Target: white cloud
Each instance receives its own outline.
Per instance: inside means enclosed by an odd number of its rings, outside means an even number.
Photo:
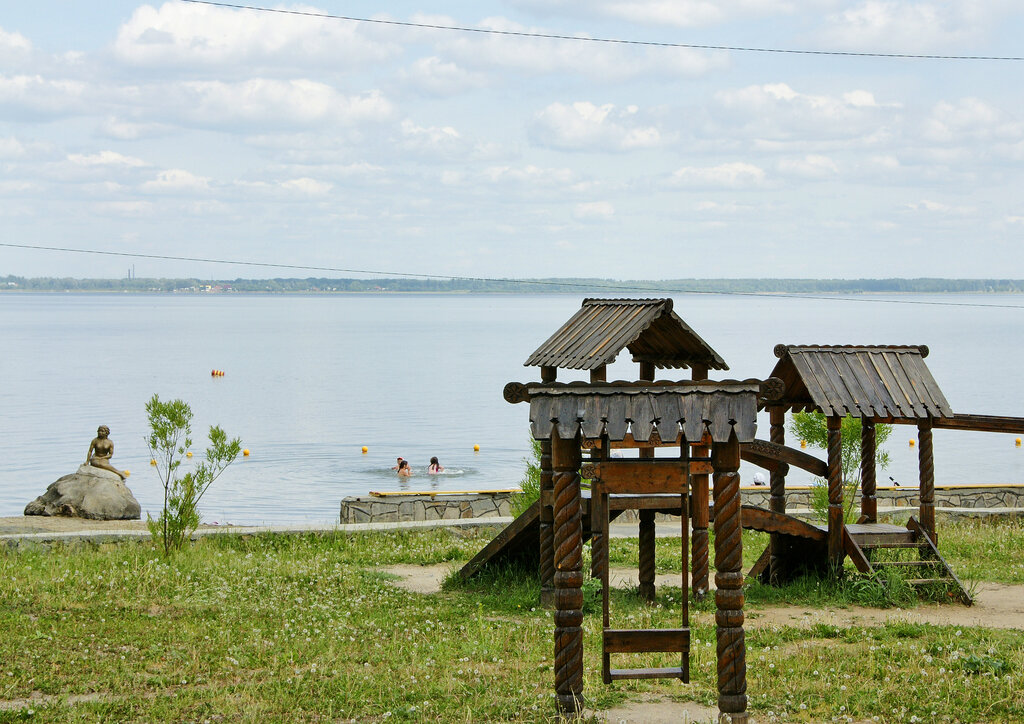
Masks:
[[[195,175],[183,169],[169,169],[158,173],[156,179],[144,183],[142,187],[143,191],[158,193],[183,193],[204,192],[210,190],[210,179]]]
[[[733,133],[766,140],[783,140],[798,139],[803,143],[821,139],[856,139],[863,143],[876,143],[890,135],[887,127],[899,121],[898,104],[879,103],[872,92],[859,89],[845,92],[839,95],[824,95],[799,92],[786,83],[770,83],[717,92],[714,97],[717,105],[710,110],[717,124],[708,131],[716,134]]]
[[[755,165],[742,162],[733,162],[711,167],[683,167],[673,172],[669,184],[675,186],[700,187],[716,187],[740,189],[758,186],[763,184],[766,175],[763,169]]]
[[[417,58],[401,75],[409,85],[422,92],[440,96],[449,96],[463,93],[469,90],[484,87],[490,82],[485,74],[468,70],[453,61],[446,61],[436,56]]]
[[[117,152],[105,150],[94,154],[69,154],[67,158],[70,162],[77,165],[90,167],[105,166],[140,167],[147,165],[143,160],[134,157],[126,156]]]
[[[839,169],[835,161],[825,155],[809,154],[801,158],[789,158],[781,159],[778,164],[778,171],[783,174],[812,179],[819,179],[838,174]]]
[[[1015,140],[1024,137],[1024,123],[1008,120],[1002,112],[993,106],[977,98],[964,98],[954,102],[943,101],[937,104],[924,125],[924,135],[929,140],[941,143],[962,143],[966,140],[989,140],[997,138],[1004,140]]]
[[[598,219],[606,219],[612,217],[615,213],[615,209],[612,203],[605,201],[578,203],[574,209],[574,217],[579,220]]]
[[[98,132],[108,138],[120,140],[135,140],[167,132],[167,127],[162,123],[139,123],[121,120],[113,116],[108,116],[98,127]]]
[[[997,0],[945,0],[941,2],[926,0],[914,2],[906,0],[863,0],[855,5],[829,16],[823,28],[816,33],[823,47],[831,46],[860,51],[901,52],[926,52],[944,48],[955,49],[967,42],[979,40],[996,21],[1005,8],[1013,12],[1013,5]]]
[[[116,216],[133,217],[140,217],[150,215],[154,210],[154,205],[146,201],[116,201],[97,204],[99,210]]]
[[[39,117],[71,115],[83,109],[87,87],[85,83],[76,80],[58,79],[48,79],[38,75],[28,75],[0,76],[0,105],[5,106],[8,119],[13,115],[26,119]]]
[[[351,96],[343,95],[327,84],[303,79],[284,81],[256,78],[238,82],[194,81],[179,83],[163,89],[153,88],[150,92],[162,96],[151,101],[160,104],[165,112],[174,113],[187,122],[203,126],[220,126],[242,124],[301,126],[321,125],[329,123],[350,124],[382,121],[392,113],[392,104],[377,91]]]
[[[637,78],[670,78],[699,76],[729,64],[728,54],[681,48],[623,48],[602,43],[557,41],[541,38],[512,37],[482,34],[447,34],[438,41],[437,50],[440,56],[451,56],[467,67],[511,70],[532,75],[579,75],[599,83],[619,83]],[[558,33],[546,28],[525,26],[505,18],[491,17],[477,23],[477,28],[507,32]]]
[[[157,8],[147,5],[140,6],[119,29],[114,48],[116,56],[131,66],[216,68],[220,73],[231,72],[232,68],[246,72],[255,67],[281,70],[330,64],[335,71],[386,59],[397,52],[397,46],[367,38],[358,24],[285,14],[233,9],[172,2],[168,2]],[[294,10],[318,12],[315,8],[300,5],[289,7]]]
[[[797,0],[596,0],[583,4],[570,0],[513,0],[512,4],[530,8],[539,12],[573,14],[586,12],[596,12],[604,16],[628,22],[663,27],[703,27],[738,19],[743,20],[760,17],[791,14],[802,3]]]
[[[290,179],[281,183],[281,187],[290,191],[295,191],[304,195],[311,196],[325,196],[334,186],[329,183],[315,180],[307,177]]]
[[[641,121],[637,118],[638,110],[636,106],[618,108],[612,104],[598,106],[589,102],[575,102],[571,104],[553,103],[538,113],[531,128],[531,136],[537,144],[566,150],[621,151],[656,147],[662,143],[661,131],[655,126]]]
[[[0,159],[12,159],[24,157],[27,152],[24,144],[14,137],[0,137]]]
[[[30,40],[18,32],[9,32],[0,27],[0,60],[10,64],[24,59],[28,57],[32,50],[32,44]]]
[[[532,165],[527,165],[522,167],[501,166],[491,167],[485,170],[483,174],[485,179],[493,183],[527,184],[533,187],[565,186],[573,182],[574,174],[569,168],[544,168]]]
[[[926,213],[948,215],[963,215],[970,214],[976,211],[975,207],[950,205],[927,199],[923,199],[917,202],[907,204],[906,208],[911,211]]]

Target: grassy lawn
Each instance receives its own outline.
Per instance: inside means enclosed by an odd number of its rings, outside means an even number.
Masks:
[[[467,585],[450,581],[440,594],[415,594],[392,585],[382,567],[393,564],[426,564],[467,561],[494,533],[427,531],[385,533],[204,538],[167,563],[146,543],[0,552],[0,721],[548,721],[554,717],[551,612],[536,608],[539,586],[530,570],[495,571]],[[898,622],[869,627],[814,623],[808,626],[757,626],[757,606],[782,601],[806,607],[813,620],[816,607],[859,602],[855,584],[800,583],[782,590],[749,586],[747,647],[749,708],[762,721],[1024,721],[1024,631]],[[601,710],[644,692],[713,705],[716,699],[713,607],[710,601],[698,605],[693,617],[692,683],[665,682],[600,683],[600,598],[588,581],[585,618],[586,694],[589,706]],[[1024,583],[1024,525],[943,525],[941,547],[964,579]],[[630,591],[614,591],[611,602],[615,623],[630,627],[677,625],[680,590],[662,586],[656,606],[643,605]],[[635,565],[636,540],[614,540],[612,565]],[[658,539],[659,565],[678,565],[678,539]],[[764,540],[751,533],[744,541],[748,564],[760,552]],[[616,665],[667,665],[660,655],[646,655],[643,661]]]

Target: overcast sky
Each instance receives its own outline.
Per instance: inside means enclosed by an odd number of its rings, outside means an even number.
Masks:
[[[0,25],[0,242],[413,273],[507,277],[588,276],[613,278],[748,277],[1024,277],[1024,62],[917,60],[713,51],[501,36],[392,26],[169,2],[35,0],[4,5]],[[524,0],[424,3],[323,0],[267,7],[465,27],[676,43],[942,55],[1024,56],[1024,5],[1018,0]],[[0,248],[0,274],[122,277],[133,263],[138,276],[354,276]]]

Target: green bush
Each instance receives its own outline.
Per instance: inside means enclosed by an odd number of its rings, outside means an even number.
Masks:
[[[181,548],[200,523],[198,504],[209,487],[237,457],[241,451],[241,439],[228,440],[225,432],[218,426],[212,426],[209,431],[210,444],[205,453],[205,460],[197,465],[193,471],[180,478],[174,475],[191,444],[191,422],[193,414],[188,404],[179,399],[163,403],[155,393],[146,405],[150,434],[146,441],[164,489],[163,505],[159,517],[155,520],[147,513],[147,524],[154,541],[161,545],[166,558]]]

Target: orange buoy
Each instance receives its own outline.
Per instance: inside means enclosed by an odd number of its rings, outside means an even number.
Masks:
[[[130,471],[126,469],[122,471],[125,476],[125,477],[129,477],[131,473],[130,472]]]
[[[914,439],[910,439],[908,444],[911,447],[915,446],[915,441]]]
[[[188,452],[186,452],[186,457],[190,458],[193,457],[193,453],[190,451]]]
[[[801,440],[800,443],[801,448],[805,448],[807,447],[807,443],[805,440]]]
[[[246,457],[250,455],[250,450],[248,449],[244,449],[243,452],[243,456],[247,456]]]
[[[151,459],[150,464],[151,466],[155,466],[157,463],[158,462],[154,459]]]
[[[474,444],[473,449],[475,452],[479,452],[480,448],[479,444]]]
[[[364,454],[368,453],[368,447],[366,446],[362,446],[361,451]]]

